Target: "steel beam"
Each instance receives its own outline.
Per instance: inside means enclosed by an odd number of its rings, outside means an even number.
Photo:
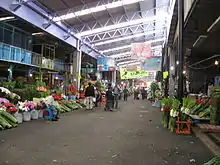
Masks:
[[[70,19],[77,17],[78,17],[91,14],[98,12],[105,11],[113,8],[117,8],[126,5],[137,3],[144,0],[129,0],[131,1],[124,0],[124,2],[121,1],[123,0],[99,0],[101,1],[97,1],[90,3],[84,3],[82,0],[83,5],[75,6],[74,8],[63,11],[57,11],[60,13],[65,13],[59,16],[54,17],[54,21],[58,21]],[[55,12],[54,15],[57,15]]]
[[[107,31],[97,34],[84,37],[88,42],[95,43],[96,45],[100,43],[98,42],[105,42],[107,40],[113,40],[119,38],[130,36],[133,34],[134,36],[141,33],[144,34],[144,33],[149,34],[150,32],[148,31],[155,32],[156,32],[154,29],[156,21],[154,19],[153,21],[145,24],[140,24],[127,27],[120,28],[109,31]],[[161,25],[160,33],[161,32],[163,32],[165,30],[166,26],[165,21],[162,27]],[[156,31],[158,32],[159,30]]]
[[[31,1],[24,3],[25,2],[21,1],[18,3],[13,0],[0,0],[0,6],[5,10],[15,15],[32,24],[41,29],[54,36],[72,46],[76,48],[77,47],[77,43],[79,39],[75,36],[74,32],[71,32],[71,29],[59,22],[55,23],[56,22],[51,21],[52,16],[50,15],[44,10]],[[82,50],[84,53],[88,53],[88,49],[93,51],[88,54],[94,58],[98,58],[96,57],[102,54],[101,53],[87,43],[84,43],[84,46]],[[15,5],[17,6],[15,9]]]
[[[105,31],[109,31],[115,29],[132,26],[133,25],[137,25],[144,22],[151,22],[155,20],[157,21],[162,20],[166,20],[166,18],[167,16],[165,12],[163,15],[154,16],[150,15],[152,12],[153,11],[157,11],[161,10],[164,11],[164,8],[168,8],[167,6],[164,6],[160,7],[154,8],[150,10],[144,11],[133,12],[129,14],[129,19],[128,19],[126,14],[118,16],[115,17],[113,21],[112,22],[112,18],[105,19],[101,20],[103,22],[101,26],[99,25],[97,21],[85,24],[87,25],[85,26],[90,28],[88,29],[90,30],[84,31],[82,29],[85,25],[80,25],[74,26],[74,30],[75,29],[78,31],[77,36],[81,37],[86,36],[92,35],[93,34],[97,34]]]

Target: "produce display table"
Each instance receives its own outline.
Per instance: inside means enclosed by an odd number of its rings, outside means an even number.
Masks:
[[[197,125],[201,130],[203,132],[216,132],[220,133],[220,125],[216,125],[206,124],[197,124]]]
[[[209,123],[210,119],[208,118],[201,118],[197,115],[189,115],[191,118],[193,124],[205,123]]]

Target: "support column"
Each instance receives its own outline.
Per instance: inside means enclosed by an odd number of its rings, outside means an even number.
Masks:
[[[82,52],[77,50],[73,53],[73,63],[71,67],[72,68],[71,70],[73,71],[71,71],[73,74],[74,80],[76,80],[76,85],[77,89],[80,89],[80,85],[81,73],[81,60]]]
[[[183,38],[184,40],[183,36],[184,22],[184,1],[182,0],[178,0],[178,12],[179,28],[178,26],[179,30],[179,34],[178,47],[178,59],[179,63],[178,70],[178,92],[177,94],[179,99],[181,99],[182,98],[184,94],[183,85],[183,66],[184,60],[183,56],[184,58],[183,51]]]
[[[116,85],[117,79],[117,72],[115,68],[114,73],[114,81]]]

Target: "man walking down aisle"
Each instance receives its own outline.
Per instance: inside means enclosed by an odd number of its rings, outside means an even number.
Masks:
[[[119,85],[115,85],[114,90],[113,88],[114,100],[113,108],[117,109],[118,108],[118,104],[120,92],[120,90],[118,86]]]
[[[124,97],[124,101],[127,101],[129,91],[128,90],[126,86],[125,87],[123,91]]]
[[[85,93],[86,101],[86,109],[88,110],[92,110],[93,108],[93,100],[95,97],[95,90],[93,86],[92,87],[91,83],[89,83],[87,88],[86,89]]]

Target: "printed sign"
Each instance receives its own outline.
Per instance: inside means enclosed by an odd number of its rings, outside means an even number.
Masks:
[[[148,72],[144,70],[134,71],[129,71],[125,68],[120,68],[120,75],[121,79],[131,79],[140,78],[148,76]]]
[[[142,68],[143,70],[152,71],[157,71],[161,70],[161,67],[162,57],[158,57],[158,56],[156,57],[152,57],[148,59],[145,60],[142,64]]]
[[[133,56],[141,60],[145,60],[146,59],[151,58],[152,54],[151,47],[151,43],[133,43],[132,46],[131,52],[132,56]]]

